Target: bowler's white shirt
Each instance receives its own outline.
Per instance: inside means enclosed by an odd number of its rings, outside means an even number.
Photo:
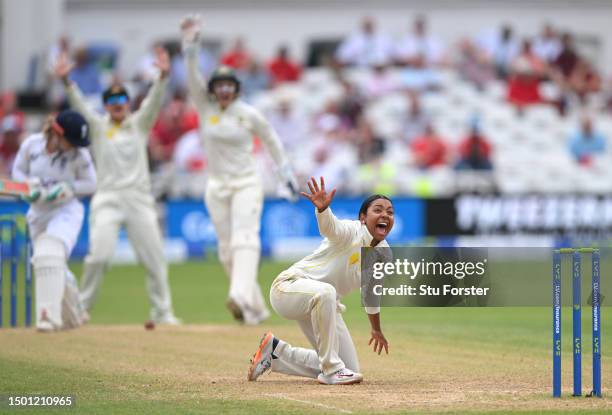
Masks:
[[[354,290],[361,289],[361,248],[370,246],[373,238],[364,224],[357,220],[338,220],[329,207],[320,213],[315,209],[320,233],[325,238],[315,252],[294,264],[287,270],[288,274],[329,283],[336,289],[338,300]],[[368,314],[375,314],[379,312],[379,307],[365,307]],[[389,247],[388,242],[384,240],[378,243],[377,247]]]

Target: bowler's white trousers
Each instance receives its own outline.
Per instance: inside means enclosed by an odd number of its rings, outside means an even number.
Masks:
[[[339,311],[335,288],[330,284],[323,282],[293,275],[287,270],[280,274],[274,282],[271,289],[270,298],[272,306],[277,313],[283,317],[297,322],[314,349],[308,349],[292,346],[281,340],[273,353],[279,358],[272,360],[272,371],[304,377],[316,378],[322,372],[327,376],[345,367],[359,373],[359,364],[355,347],[347,327]]]
[[[88,311],[93,305],[106,270],[113,256],[120,229],[124,224],[131,244],[140,262],[146,269],[148,274],[147,285],[151,307],[151,318],[155,320],[162,319],[172,313],[171,297],[168,281],[168,270],[163,249],[163,244],[153,198],[149,192],[133,189],[106,191],[98,190],[92,198],[90,212],[90,240],[89,253],[86,258],[83,278],[81,282],[81,300]]]
[[[219,258],[230,281],[229,297],[238,303],[245,313],[245,321],[251,317],[256,321],[267,317],[268,313],[257,279],[257,275],[261,246],[259,233],[263,201],[263,191],[258,176],[249,175],[239,178],[209,177],[205,194],[205,202],[218,239],[218,252]]]

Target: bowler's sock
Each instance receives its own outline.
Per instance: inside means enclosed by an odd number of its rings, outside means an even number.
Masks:
[[[279,340],[275,337],[273,337],[272,344],[272,358],[274,359],[278,359],[278,357],[274,355],[274,351],[278,345],[279,344]]]

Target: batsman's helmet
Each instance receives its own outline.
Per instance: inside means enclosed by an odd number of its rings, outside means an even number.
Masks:
[[[89,127],[84,117],[78,112],[71,110],[64,110],[56,116],[54,124],[54,129],[59,133],[63,135],[70,144],[76,147],[85,147],[90,144],[89,135]]]

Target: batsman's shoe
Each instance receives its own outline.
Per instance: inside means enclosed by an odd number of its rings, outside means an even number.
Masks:
[[[62,328],[57,326],[48,318],[46,310],[42,309],[41,316],[36,326],[38,332],[48,333],[51,332],[57,331]]]
[[[248,373],[247,379],[250,381],[255,381],[260,376],[270,369],[272,362],[272,354],[274,334],[269,330],[263,337],[255,354],[251,359],[251,364]]]
[[[319,374],[317,379],[319,383],[329,385],[346,385],[360,383],[363,379],[363,375],[359,373],[351,371],[350,369],[344,368],[329,375],[325,375],[322,373]]]

